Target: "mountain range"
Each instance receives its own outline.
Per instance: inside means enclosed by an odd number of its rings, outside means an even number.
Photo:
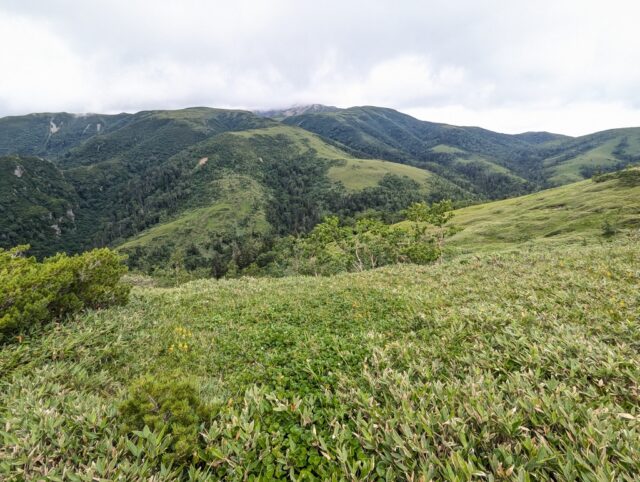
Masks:
[[[0,248],[29,242],[35,255],[47,256],[59,251],[75,252],[101,245],[117,246],[129,255],[130,265],[148,271],[178,266],[222,276],[234,266],[243,267],[257,261],[277,237],[306,232],[330,212],[349,218],[373,212],[391,219],[412,201],[451,198],[461,205],[516,196],[588,178],[598,172],[612,171],[640,161],[640,128],[616,129],[578,137],[542,132],[507,135],[475,127],[463,127],[422,121],[391,109],[367,106],[342,109],[315,105],[259,113],[198,107],[172,111],[149,111],[117,115],[46,113],[0,118]]]

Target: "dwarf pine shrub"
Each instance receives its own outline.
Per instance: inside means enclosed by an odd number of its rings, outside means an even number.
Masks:
[[[0,249],[0,342],[4,342],[12,336],[31,327],[48,321],[57,320],[86,308],[101,308],[113,305],[124,304],[128,298],[130,287],[122,282],[121,278],[127,269],[122,263],[123,257],[106,248],[98,249],[75,256],[60,254],[39,262],[33,257],[26,256],[29,245],[22,245],[9,250]]]
[[[164,463],[194,463],[200,461],[200,430],[202,424],[210,418],[210,408],[202,402],[196,389],[190,382],[165,375],[158,378],[148,375],[136,381],[130,386],[127,398],[119,407],[123,432],[129,434],[148,429],[156,433],[162,433],[170,437],[170,442],[163,457]]]

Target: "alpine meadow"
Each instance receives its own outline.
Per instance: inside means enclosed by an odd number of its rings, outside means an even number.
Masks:
[[[184,2],[134,0],[96,5],[55,1],[0,5],[0,59],[7,68],[0,78],[0,480],[13,481],[567,481],[636,481],[640,473],[640,126],[636,89],[640,77],[627,61],[639,47],[631,1],[603,11],[595,2],[542,2],[537,6],[433,2],[327,4]]]

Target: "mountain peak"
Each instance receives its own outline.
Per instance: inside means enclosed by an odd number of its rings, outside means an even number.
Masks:
[[[277,120],[281,120],[285,118],[304,114],[308,114],[324,112],[334,112],[342,110],[334,106],[328,106],[321,104],[309,104],[305,105],[294,105],[287,108],[280,109],[262,110],[255,111],[254,113],[260,116],[272,118]]]

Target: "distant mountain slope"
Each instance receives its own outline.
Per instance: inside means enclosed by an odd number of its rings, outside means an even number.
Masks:
[[[550,184],[560,185],[590,177],[597,172],[606,172],[620,169],[631,164],[636,164],[640,162],[640,128],[628,128],[609,130],[567,140],[547,147],[542,164],[543,171]]]
[[[339,143],[359,156],[379,158],[426,168],[446,178],[483,198],[496,198],[507,197],[546,187],[582,180],[599,171],[611,171],[640,162],[640,128],[618,129],[575,138],[546,132],[530,132],[514,135],[501,134],[475,127],[461,127],[421,121],[391,109],[367,106],[346,109],[336,112],[310,113],[289,117],[282,122],[299,126]]]
[[[526,192],[534,188],[525,177],[528,166],[513,162],[513,153],[532,149],[534,145],[522,139],[477,128],[458,127],[421,121],[391,109],[375,107],[356,107],[335,112],[306,114],[284,119],[284,123],[301,127],[346,146],[356,155],[379,158],[412,165],[431,170],[481,197],[497,198]]]
[[[117,128],[126,126],[133,116],[129,114],[108,115],[94,114],[80,115],[64,113],[41,113],[22,116],[16,116],[0,118],[0,155],[16,154],[21,155],[35,155],[52,158],[57,158],[83,142],[96,136],[107,133]]]
[[[145,111],[133,115],[124,126],[114,129],[106,135],[93,137],[70,151],[58,162],[66,168],[82,165],[95,164],[116,159],[128,164],[145,164],[161,161],[189,146],[219,133],[276,125],[275,121],[258,117],[248,112],[206,108],[190,108],[177,111]]]
[[[75,214],[78,210],[78,197],[74,188],[64,177],[63,173],[49,161],[34,157],[0,156],[0,246],[5,247],[21,244],[31,244],[33,254],[38,255],[51,254],[58,250],[66,249],[66,236],[76,229]]]
[[[569,140],[573,138],[569,136],[542,131],[538,132],[529,132],[524,132],[526,133],[517,134],[512,137],[514,137],[534,145],[547,144],[552,142]]]
[[[145,271],[152,271],[169,266],[184,267],[219,276],[235,266],[245,267],[267,248],[274,236],[304,232],[317,223],[324,214],[337,213],[348,216],[368,208],[383,209],[393,212],[418,199],[431,199],[444,189],[457,189],[438,176],[417,168],[378,160],[356,159],[305,130],[289,126],[277,125],[272,127],[227,133],[209,138],[172,157],[168,163],[185,173],[174,185],[175,192],[185,193],[178,209],[155,225],[124,242],[119,248],[129,255],[132,266]],[[163,195],[150,194],[147,198],[147,209],[162,202]]]
[[[448,197],[469,197],[468,193],[437,175],[415,167],[374,159],[355,159],[349,153],[305,130],[246,112],[203,108],[193,108],[177,111],[150,111],[126,116],[99,133],[80,135],[96,119],[84,118],[87,125],[73,124],[81,118],[72,116],[64,124],[68,131],[56,130],[50,136],[67,135],[65,149],[47,150],[49,159],[12,157],[6,163],[7,174],[0,189],[5,201],[2,205],[8,225],[0,240],[0,246],[6,247],[20,243],[32,242],[36,255],[49,255],[59,250],[80,251],[94,246],[126,244],[132,264],[146,270],[169,265],[171,261],[218,276],[237,265],[242,268],[253,261],[274,237],[307,231],[326,214],[333,213],[350,216],[367,209],[377,209],[387,213],[396,212],[415,200]],[[13,176],[17,161],[25,165],[25,178]],[[38,119],[38,130],[49,117],[30,116]],[[15,191],[21,192],[21,202],[15,203]],[[72,219],[64,217],[68,209],[73,212]]]

